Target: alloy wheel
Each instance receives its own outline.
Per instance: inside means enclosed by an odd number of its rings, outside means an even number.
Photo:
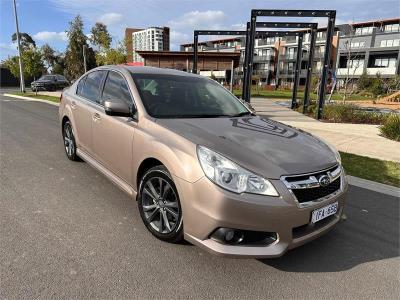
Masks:
[[[71,125],[68,123],[66,123],[64,127],[64,144],[66,153],[68,157],[72,157],[75,153],[75,147],[72,129]]]
[[[152,177],[142,184],[144,184],[142,199],[142,208],[145,220],[157,232],[161,234],[168,234],[174,231],[179,224],[180,220],[180,208],[177,196],[174,190],[169,182],[163,178],[159,177]]]

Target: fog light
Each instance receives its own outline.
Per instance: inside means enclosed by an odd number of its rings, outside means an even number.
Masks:
[[[228,228],[219,228],[211,235],[211,239],[224,244],[237,244],[241,242],[243,240],[244,236],[243,232],[241,230],[237,230]]]

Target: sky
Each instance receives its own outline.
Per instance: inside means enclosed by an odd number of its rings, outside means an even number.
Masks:
[[[101,22],[107,25],[115,43],[123,40],[125,27],[144,28],[154,26],[169,26],[171,30],[171,50],[179,50],[179,44],[193,41],[193,29],[215,29],[236,30],[243,29],[250,16],[250,9],[333,9],[337,11],[337,24],[398,17],[400,16],[400,5],[398,0],[280,0],[273,1],[257,0],[137,0],[17,0],[17,6],[20,32],[25,32],[31,35],[39,46],[47,43],[58,51],[64,51],[67,44],[67,37],[65,32],[69,26],[69,22],[79,13],[82,17],[84,22],[86,35],[90,32],[90,28],[97,22]],[[15,25],[12,0],[0,0],[0,61],[16,53],[16,47],[11,41],[11,36],[15,31]],[[317,20],[302,18],[301,21],[318,21],[322,26],[326,24],[325,18]],[[274,21],[274,19],[259,19],[263,21]],[[287,17],[286,21],[297,21]]]

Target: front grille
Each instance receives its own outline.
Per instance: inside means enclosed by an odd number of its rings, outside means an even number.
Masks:
[[[340,189],[340,177],[339,177],[328,185],[324,187],[321,186],[313,188],[297,189],[293,189],[292,191],[297,199],[299,203],[302,203],[316,200],[327,196],[335,192]]]
[[[282,176],[281,179],[288,189],[291,190],[301,207],[305,207],[312,204],[316,201],[324,198],[340,190],[341,186],[341,181],[342,169],[339,164],[328,169],[309,174],[305,174]]]

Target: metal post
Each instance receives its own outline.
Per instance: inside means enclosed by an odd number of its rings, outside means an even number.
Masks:
[[[256,20],[256,16],[251,15],[251,19],[249,37],[249,52],[247,66],[248,66],[246,74],[246,96],[244,100],[250,103],[251,95],[252,76],[253,66],[254,47],[255,41]]]
[[[231,65],[231,71],[230,86],[230,91],[233,92],[234,75],[234,60],[232,60]]]
[[[87,71],[86,56],[86,45],[83,45],[83,53],[84,69],[85,74]]]
[[[248,68],[248,62],[249,50],[250,30],[250,22],[247,22],[246,34],[245,45],[245,55],[243,65],[243,69],[242,88],[242,99],[245,100],[246,98],[247,92],[247,84],[246,79]]]
[[[198,36],[196,32],[194,34],[193,51],[193,61],[192,72],[196,74],[197,74],[198,56]]]
[[[298,38],[297,53],[295,69],[294,84],[293,88],[292,101],[291,108],[293,109],[296,107],[297,103],[297,95],[299,82],[301,66],[302,54],[302,48],[303,34],[299,34]]]
[[[316,30],[315,28],[311,30],[311,36],[308,61],[307,66],[307,72],[305,86],[304,94],[303,109],[303,114],[307,113],[310,100],[309,96],[310,92],[312,77],[312,73],[314,54],[316,37],[317,29]]]
[[[20,88],[21,92],[25,92],[25,86],[23,70],[23,63],[21,53],[20,36],[19,29],[17,12],[16,5],[16,0],[13,1],[14,7],[14,12],[16,28],[17,43],[18,47],[19,58],[19,62],[20,80]]]
[[[280,68],[279,69],[280,61],[280,55],[281,41],[281,37],[278,37],[278,41],[277,56],[276,63],[275,80],[275,88],[276,90],[279,86],[279,82]]]
[[[335,24],[335,13],[329,17],[327,31],[326,46],[326,50],[324,55],[324,59],[323,68],[321,76],[321,82],[319,88],[318,110],[317,117],[318,120],[322,118],[324,102],[325,102],[326,83],[327,83],[328,72],[330,64],[330,57],[332,44],[332,40],[334,32]]]

